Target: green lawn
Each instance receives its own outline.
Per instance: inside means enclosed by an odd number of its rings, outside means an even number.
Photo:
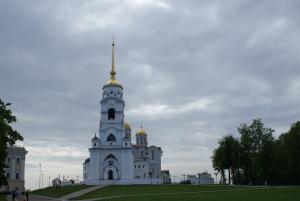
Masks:
[[[300,187],[265,188],[259,187],[258,188],[252,187],[241,187],[219,186],[205,186],[183,185],[159,185],[155,186],[147,185],[119,186],[109,186],[89,193],[75,199],[100,198],[114,196],[121,196],[116,198],[103,199],[101,200],[118,201],[169,201],[197,201],[201,200],[210,201],[300,201]]]
[[[5,195],[1,194],[0,195],[0,201],[6,201],[6,199]]]
[[[92,186],[80,185],[76,185],[72,186],[64,186],[56,188],[54,187],[49,187],[42,189],[36,190],[31,192],[32,194],[36,194],[50,197],[57,198],[83,189],[91,187]]]

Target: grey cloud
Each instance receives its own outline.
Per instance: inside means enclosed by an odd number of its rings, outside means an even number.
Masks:
[[[108,2],[88,1],[1,1],[0,7],[0,97],[4,100],[13,103],[12,108],[18,118],[17,128],[25,137],[24,145],[35,148],[44,146],[47,151],[54,147],[57,152],[63,152],[65,147],[73,147],[79,157],[46,157],[37,156],[33,148],[28,159],[29,165],[44,160],[53,175],[58,167],[54,168],[55,163],[65,165],[58,171],[79,170],[76,174],[80,174],[82,161],[90,144],[90,139],[98,129],[101,93],[101,87],[108,78],[111,58],[111,37],[116,34],[116,58],[117,78],[123,85],[126,104],[125,116],[133,128],[133,134],[139,128],[141,120],[149,136],[149,143],[163,147],[163,166],[179,177],[182,173],[200,171],[206,169],[212,171],[210,157],[219,137],[231,133],[237,136],[236,128],[242,122],[250,122],[252,118],[261,117],[268,127],[275,128],[277,137],[281,132],[286,131],[291,123],[298,120],[299,108],[300,71],[298,54],[299,50],[299,2],[295,0],[283,1],[233,1],[136,1]],[[199,100],[211,100],[204,108],[194,105]],[[30,176],[34,177],[34,172],[30,172]]]

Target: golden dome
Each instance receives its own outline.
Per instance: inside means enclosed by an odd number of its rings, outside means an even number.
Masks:
[[[131,127],[129,123],[128,122],[124,122],[124,124],[123,124],[125,129],[127,130],[131,130]]]
[[[139,131],[137,133],[138,135],[142,135],[146,134],[145,130],[141,127]]]
[[[106,82],[105,86],[110,85],[122,87],[122,86],[117,80],[113,79],[110,79]]]

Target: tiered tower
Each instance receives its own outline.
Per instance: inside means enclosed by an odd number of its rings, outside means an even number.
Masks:
[[[99,130],[99,139],[96,135],[92,140],[92,148],[89,149],[91,158],[90,161],[90,176],[89,180],[93,181],[106,180],[129,180],[133,178],[133,162],[131,138],[131,129],[129,124],[124,124],[124,113],[125,103],[123,99],[123,87],[116,79],[115,63],[114,58],[115,54],[114,50],[115,44],[113,40],[112,47],[112,64],[109,79],[103,87],[103,91],[102,98],[100,102],[101,108]]]

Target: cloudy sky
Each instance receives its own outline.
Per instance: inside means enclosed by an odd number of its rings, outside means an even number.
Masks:
[[[161,146],[163,150],[162,168],[170,170],[175,179],[181,178],[183,173],[195,173],[207,170],[213,172],[210,158],[219,138],[229,133],[238,136],[236,127],[243,122],[250,123],[253,118],[260,117],[266,125],[276,130],[276,136],[287,130],[292,122],[299,120],[300,106],[300,18],[299,14],[300,2],[296,0],[277,1],[273,0],[223,1],[156,1],[152,0],[112,1],[55,0],[43,1],[36,0],[18,1],[9,0],[0,2],[0,97],[6,102],[12,102],[11,108],[19,120],[14,126],[25,138],[23,144],[29,152],[26,161],[26,187],[33,189],[38,187],[38,164],[42,163],[44,175],[44,186],[48,185],[48,177],[54,178],[60,174],[71,178],[82,177],[82,161],[87,158],[91,137],[98,131],[101,91],[102,86],[109,77],[111,61],[111,47],[112,35],[116,36],[116,62],[117,78],[123,85],[126,104],[125,117],[136,133],[141,121],[147,132],[150,144]]]

